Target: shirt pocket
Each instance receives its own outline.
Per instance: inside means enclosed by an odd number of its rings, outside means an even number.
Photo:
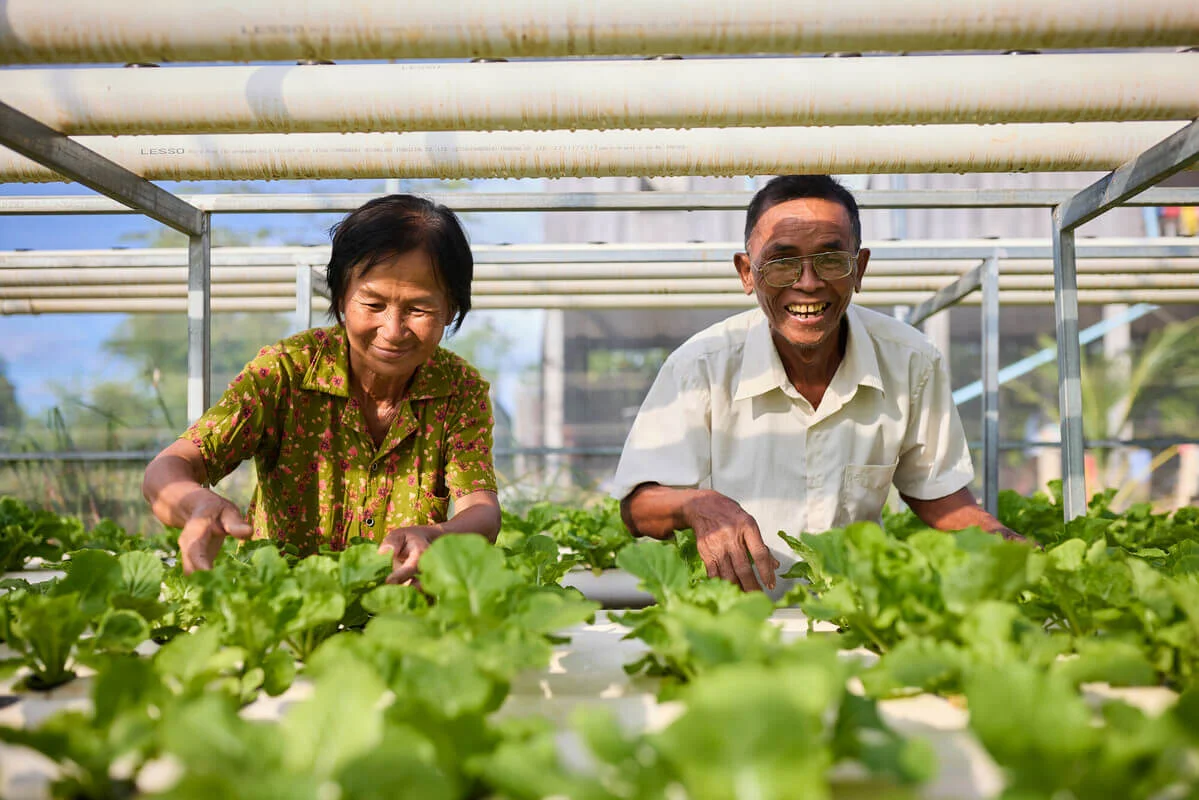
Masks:
[[[836,516],[832,527],[843,527],[854,522],[863,521],[880,522],[882,509],[889,493],[897,462],[887,465],[847,465],[843,471],[841,488]]]
[[[415,524],[421,525],[434,524],[445,522],[448,514],[450,499],[448,492],[445,496],[422,494],[418,502],[417,520]]]

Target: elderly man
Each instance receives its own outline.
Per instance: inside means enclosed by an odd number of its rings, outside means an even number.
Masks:
[[[693,336],[666,359],[631,428],[614,480],[613,494],[621,499],[624,521],[635,534],[663,538],[680,529],[694,528],[708,572],[753,591],[765,587],[777,595],[776,573],[795,560],[778,533],[818,532],[862,520],[878,520],[891,484],[922,521],[943,531],[972,527],[1019,538],[979,506],[967,487],[974,473],[941,354],[915,328],[849,302],[861,286],[870,253],[862,248],[858,206],[850,193],[829,176],[780,176],[758,191],[747,209],[745,249],[733,257],[744,291],[757,297],[758,308],[726,319]]]

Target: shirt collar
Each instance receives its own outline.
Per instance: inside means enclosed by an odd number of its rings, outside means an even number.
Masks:
[[[776,388],[781,389],[790,384],[771,336],[769,322],[760,310],[755,313],[756,318],[747,331],[738,383],[733,399],[737,401],[761,395]]]
[[[322,392],[341,397],[349,397],[349,363],[344,330],[339,324],[331,327],[316,329],[313,333],[319,344],[314,357],[303,379],[302,389]]]
[[[852,303],[848,306],[846,315],[849,325],[845,357],[834,378],[834,384],[843,376],[848,387],[867,386],[885,393],[884,386],[874,344],[860,308]]]
[[[760,313],[747,332],[740,375],[734,396],[734,401],[752,398],[778,388],[787,393],[790,383],[770,333],[769,324],[764,314]],[[865,323],[855,305],[849,304],[846,315],[849,327],[845,355],[830,385],[830,389],[844,395],[852,394],[852,388],[859,385],[871,387],[883,392],[883,384],[875,350]]]
[[[317,391],[340,397],[349,397],[349,353],[343,328],[338,325],[327,328],[317,329],[314,334],[319,344],[316,354],[302,382],[302,389]],[[417,370],[407,396],[408,401],[447,396],[453,393],[453,377],[447,352],[439,347],[432,358]]]

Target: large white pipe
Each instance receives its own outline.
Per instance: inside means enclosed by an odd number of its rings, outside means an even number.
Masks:
[[[739,285],[735,278],[704,279],[667,282],[647,280],[627,281],[531,281],[484,283],[476,284],[472,293],[474,299],[518,296],[536,298],[558,296],[575,296],[715,294],[735,294]],[[29,299],[38,301],[58,299],[186,298],[187,285],[164,285],[106,284],[83,286],[22,287],[7,288],[0,293],[2,299]],[[1199,290],[1199,276],[1079,276],[1079,290]],[[879,279],[865,286],[859,297],[870,298],[881,293],[924,293],[924,297],[946,286],[950,281],[917,276],[908,278]],[[212,297],[235,298],[295,297],[295,286],[284,283],[218,285],[212,286]],[[1053,279],[1052,275],[1009,278],[1000,281],[1001,292],[1040,291],[1053,298]]]
[[[777,53],[888,50],[892,52],[978,49],[1138,47],[1188,45],[1199,41],[1199,12],[1193,0],[957,0],[907,0],[900,6],[881,5],[875,0],[697,0],[684,4],[621,0],[443,0],[437,2],[397,3],[392,0],[306,0],[302,2],[214,0],[199,7],[190,0],[6,0],[0,35],[0,62],[15,63],[293,60],[297,58],[384,59],[698,53]]]
[[[672,263],[647,262],[639,264],[572,264],[478,265],[475,270],[475,291],[486,291],[491,284],[524,285],[531,281],[572,281],[597,287],[605,282],[624,281],[655,281],[736,280],[733,264],[716,262]],[[8,268],[0,265],[0,294],[7,295],[11,288],[29,287],[142,285],[147,287],[187,283],[187,268],[146,266],[125,268],[94,268],[87,266],[30,269]],[[1199,260],[1119,259],[1093,259],[1078,261],[1077,271],[1080,276],[1116,276],[1134,281],[1153,276],[1189,276],[1199,271]],[[882,279],[911,279],[949,281],[977,266],[977,261],[880,261],[870,263],[866,282],[871,284]],[[295,285],[295,267],[245,267],[225,266],[212,269],[212,283],[214,287],[260,283]],[[1045,260],[1006,261],[1002,262],[1002,281],[1023,276],[1052,280],[1052,262]]]
[[[567,280],[553,279],[510,281],[474,281],[471,297],[513,295],[541,296],[564,295],[669,294],[705,294],[738,292],[740,284],[736,276],[730,275],[724,278],[603,280]],[[164,284],[122,283],[6,286],[0,290],[0,298],[115,298],[138,297],[186,297],[187,283]],[[1199,289],[1199,274],[1174,275],[1081,275],[1078,279],[1079,289]],[[934,292],[954,281],[950,276],[911,275],[895,277],[867,277],[861,294],[869,295],[881,292]],[[212,295],[226,297],[283,297],[296,295],[294,283],[276,281],[267,283],[213,284]],[[1052,293],[1054,286],[1053,274],[1040,275],[1005,275],[1000,278],[1000,290],[1040,290]]]
[[[167,284],[104,284],[4,287],[0,292],[0,297],[7,299],[28,298],[56,299],[61,298],[166,298],[187,297],[187,284]],[[295,285],[280,281],[271,283],[213,284],[211,290],[213,296],[240,298],[279,297],[290,297],[294,299],[296,292]]]
[[[472,300],[472,308],[480,310],[493,309],[605,308],[617,309],[650,308],[747,308],[754,301],[742,294],[693,294],[622,295],[551,295],[541,296],[509,295],[482,296]],[[0,299],[0,315],[95,313],[186,313],[186,298],[126,298],[122,299]],[[1134,289],[1130,290],[1079,290],[1079,303],[1085,305],[1099,305],[1115,303],[1199,304],[1199,290],[1177,290]],[[212,310],[218,313],[240,311],[294,313],[294,298],[270,297],[240,298],[213,297]],[[929,298],[928,292],[880,292],[859,294],[854,301],[863,305],[886,307],[898,305],[915,305]],[[1000,292],[1003,305],[1052,305],[1054,293],[1041,290]],[[313,312],[324,313],[329,308],[325,300],[314,300]],[[981,300],[976,292],[960,302],[967,305],[977,305]]]
[[[591,269],[603,266],[640,268],[655,263],[692,265],[706,263],[731,264],[733,255],[743,247],[738,242],[638,242],[569,244],[563,243],[472,245],[476,268],[495,268],[497,276],[527,270]],[[1047,240],[1026,238],[970,239],[864,241],[862,246],[871,250],[871,270],[887,264],[927,263],[931,269],[940,261],[957,267],[967,262],[971,267],[998,251],[1005,265],[1037,264],[1052,260],[1051,246]],[[151,268],[181,267],[187,264],[186,248],[108,249],[36,250],[0,250],[0,269]],[[1192,237],[1108,237],[1079,239],[1076,255],[1080,262],[1131,261],[1150,259],[1189,270],[1190,259],[1199,258],[1199,240]],[[330,247],[322,246],[277,246],[217,247],[212,250],[213,268],[290,267],[300,264],[323,266],[330,258]]]
[[[1109,170],[1129,161],[1185,125],[1177,122],[1094,122],[996,125],[796,127],[618,131],[473,132],[310,134],[238,134],[179,136],[78,137],[79,143],[150,180],[251,180],[349,178],[491,178],[691,175],[759,175],[783,173],[897,173]],[[0,182],[40,182],[65,180],[54,172],[10,151],[0,151]]]
[[[466,192],[440,191],[421,194],[460,212],[556,212],[716,210],[744,212],[753,193],[742,191],[719,192]],[[905,190],[871,189],[854,192],[860,209],[928,208],[1051,208],[1070,199],[1082,186],[1072,189],[927,189]],[[182,194],[178,197],[200,209],[216,213],[346,213],[379,195],[372,193],[320,193],[230,194]],[[0,215],[138,214],[142,213],[104,196],[68,195],[0,195]],[[1199,188],[1177,187],[1153,187],[1125,201],[1123,206],[1180,206],[1199,205]]]
[[[691,127],[969,123],[1191,119],[1199,114],[1199,54],[1131,53],[1012,56],[942,56],[841,59],[758,59],[493,63],[383,64],[320,66],[204,67],[161,69],[9,70],[0,89],[0,100],[70,135],[266,132],[327,132],[600,129]]]
[[[47,269],[11,269],[0,266],[0,291],[7,291],[8,287],[65,286],[87,286],[137,284],[149,286],[176,284],[186,285],[188,275],[186,268],[171,267],[95,268],[83,266]],[[211,285],[217,286],[271,282],[295,284],[296,271],[294,266],[246,267],[225,266],[211,269]]]

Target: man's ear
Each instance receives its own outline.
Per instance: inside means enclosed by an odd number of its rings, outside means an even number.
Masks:
[[[866,271],[870,255],[870,249],[861,249],[858,254],[857,261],[857,265],[855,269],[855,275],[854,284],[856,292],[862,292],[862,281]]]
[[[735,253],[733,260],[742,284],[743,290],[746,295],[752,295],[754,291],[753,271],[751,263],[747,253],[743,252]]]

